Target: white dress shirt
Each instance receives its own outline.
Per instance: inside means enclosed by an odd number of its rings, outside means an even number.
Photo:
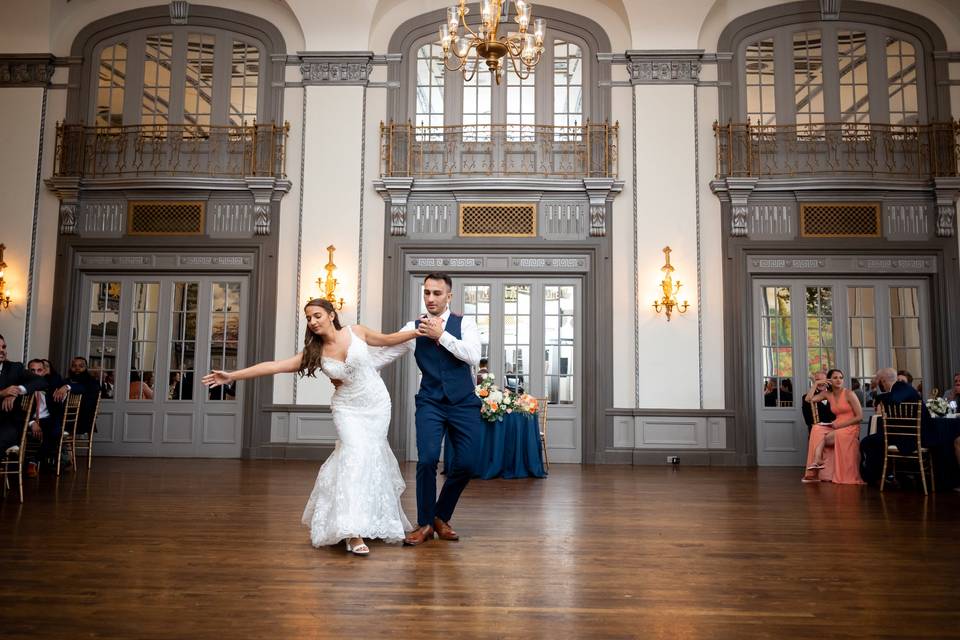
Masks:
[[[478,367],[481,354],[481,348],[479,331],[475,320],[469,316],[463,316],[461,324],[461,337],[460,340],[444,330],[439,339],[439,344],[448,350],[452,355],[474,367]],[[415,352],[416,340],[411,340],[397,346],[404,348],[411,353]],[[448,308],[444,313],[438,316],[442,321],[444,329],[451,312]],[[415,322],[410,321],[401,330],[408,331],[415,330]]]

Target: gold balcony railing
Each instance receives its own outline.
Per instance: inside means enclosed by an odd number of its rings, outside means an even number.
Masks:
[[[752,125],[748,123],[714,124],[717,159],[717,177],[787,177],[809,175],[845,175],[928,179],[936,177],[957,175],[960,126],[955,122],[921,125],[900,125],[829,123],[810,125]]]
[[[238,126],[149,125],[110,127],[94,127],[72,124],[58,124],[55,157],[55,175],[85,178],[176,176],[241,177],[260,176],[285,177],[285,153],[289,125],[261,124]]]
[[[565,177],[618,177],[618,124],[588,122],[584,125],[566,126],[499,124],[440,126],[418,126],[408,123],[381,123],[381,177],[498,176]]]

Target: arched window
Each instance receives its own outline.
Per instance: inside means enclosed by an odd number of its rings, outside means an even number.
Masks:
[[[168,125],[185,125],[188,129],[203,134],[210,125],[252,125],[262,111],[263,65],[265,50],[262,44],[246,36],[215,28],[169,27],[134,31],[98,44],[94,49],[96,93],[92,96],[88,118],[97,126],[114,127],[128,125],[162,128]]]
[[[917,61],[922,57],[919,42],[911,36],[877,25],[838,22],[789,25],[755,34],[742,40],[737,50],[741,90],[740,117],[756,125],[797,124],[799,135],[819,136],[825,123],[840,123],[848,127],[871,124],[916,124],[926,120],[921,93],[922,81]]]

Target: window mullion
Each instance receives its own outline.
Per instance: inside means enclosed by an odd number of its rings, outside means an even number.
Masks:
[[[822,70],[824,109],[825,122],[841,122],[839,87],[839,66],[837,32],[836,26],[823,24],[820,28],[821,34],[821,48],[823,65]]]
[[[169,119],[170,125],[187,124],[184,112],[184,102],[186,67],[186,52],[187,32],[183,30],[173,30],[173,42],[171,68]]]

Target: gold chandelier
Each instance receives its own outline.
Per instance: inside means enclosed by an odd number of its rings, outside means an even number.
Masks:
[[[509,20],[510,0],[481,0],[481,21],[475,30],[466,23],[466,16],[469,12],[465,0],[460,0],[459,5],[447,8],[447,21],[439,27],[440,43],[443,50],[445,68],[453,71],[462,70],[466,82],[473,80],[482,59],[499,85],[507,57],[517,75],[520,79],[527,79],[535,66],[539,63],[543,52],[543,42],[545,30],[545,20],[541,18],[533,20],[533,32],[529,31],[532,6],[524,0],[513,0],[515,19],[520,32],[509,32],[500,36],[501,19],[505,25]],[[462,24],[464,33],[460,36],[459,29]]]

